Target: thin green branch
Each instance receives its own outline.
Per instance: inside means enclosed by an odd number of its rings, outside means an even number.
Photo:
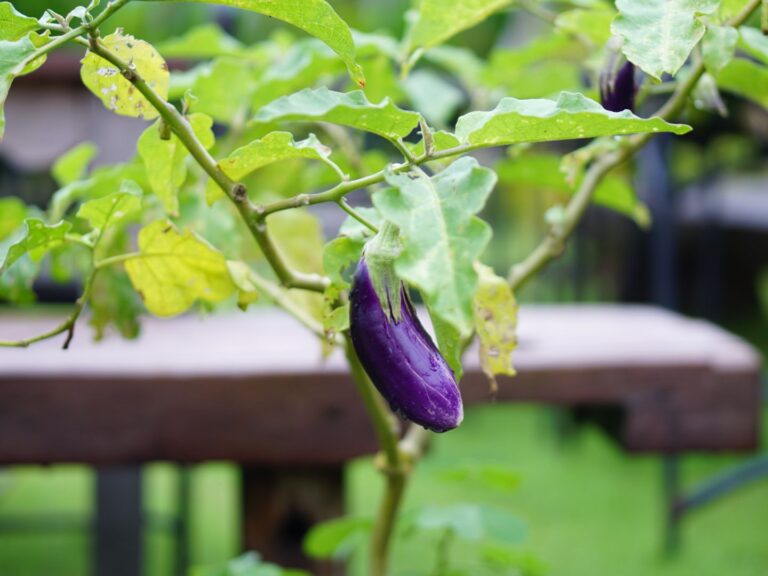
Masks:
[[[98,270],[94,268],[87,279],[80,297],[76,301],[74,310],[59,326],[45,333],[26,339],[15,341],[0,341],[0,347],[5,347],[26,348],[32,344],[52,338],[62,334],[66,333],[66,338],[63,344],[63,349],[67,349],[73,337],[76,324],[88,300]]]
[[[376,233],[378,232],[378,228],[371,222],[351,206],[349,204],[345,198],[341,198],[337,202],[339,206],[353,218],[365,226],[373,232]]]
[[[116,67],[127,80],[132,83],[155,109],[200,166],[227,195],[237,208],[265,257],[272,267],[283,285],[290,288],[299,288],[322,293],[327,285],[327,279],[315,274],[304,274],[292,270],[272,240],[260,210],[249,201],[246,186],[229,178],[219,167],[216,161],[196,136],[189,122],[177,109],[158,94],[136,71],[132,65],[109,50],[95,37],[91,37],[89,44],[90,50]]]

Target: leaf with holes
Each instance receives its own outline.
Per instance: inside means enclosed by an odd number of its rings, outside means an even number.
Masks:
[[[126,261],[125,267],[133,285],[142,298],[148,310],[155,315],[165,317],[179,314],[190,308],[195,301],[220,302],[234,293],[235,287],[230,277],[226,259],[223,255],[190,231],[179,232],[169,221],[157,221],[141,229],[138,237],[139,255]]]
[[[600,104],[578,93],[563,92],[556,101],[545,99],[521,100],[509,97],[503,98],[494,110],[471,112],[459,118],[456,128],[456,135],[462,143],[477,146],[496,146],[527,142],[538,142],[589,138],[621,134],[670,132],[676,134],[685,134],[691,130],[690,126],[668,123],[660,118],[643,119],[636,116],[628,110],[617,112],[606,111]]]
[[[146,99],[121,73],[119,69],[99,56],[89,51],[82,61],[81,78],[85,86],[102,101],[107,108],[120,115],[149,119],[156,118],[159,113]],[[153,46],[130,35],[117,32],[104,37],[101,41],[107,49],[126,62],[130,62],[138,75],[163,99],[167,99],[170,77],[167,64]]]

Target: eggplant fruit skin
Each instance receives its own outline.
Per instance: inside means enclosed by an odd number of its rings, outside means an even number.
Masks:
[[[637,89],[635,81],[635,66],[630,62],[626,62],[618,71],[612,85],[606,82],[605,84],[601,83],[601,102],[603,107],[607,110],[615,112],[626,110],[633,111],[635,96]]]
[[[357,268],[350,293],[350,338],[362,365],[376,387],[394,411],[407,419],[435,432],[444,432],[458,426],[463,419],[463,407],[460,392],[452,371],[421,324],[403,288],[400,290],[401,316],[398,322],[394,320],[388,310],[384,309],[374,288],[365,260],[361,259]]]

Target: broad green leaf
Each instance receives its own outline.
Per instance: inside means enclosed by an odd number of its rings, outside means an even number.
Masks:
[[[20,39],[25,36],[30,32],[39,29],[38,21],[34,18],[26,16],[17,11],[12,3],[8,2],[0,2],[0,40],[9,41],[15,41]]]
[[[421,0],[415,15],[415,20],[408,36],[409,52],[419,49],[426,49],[442,43],[462,31],[475,26],[496,12],[512,4],[514,0]]]
[[[108,109],[120,115],[149,119],[156,118],[159,113],[134,86],[125,78],[115,66],[90,51],[82,59],[81,78],[86,87],[103,102]],[[169,86],[169,73],[167,64],[156,50],[149,44],[130,35],[123,34],[118,31],[103,38],[102,41],[106,48],[125,61],[131,63],[136,71],[161,98],[167,99]]]
[[[27,216],[27,207],[22,201],[14,197],[0,198],[0,242],[4,241],[8,237],[21,226]]]
[[[615,15],[614,11],[603,5],[600,5],[593,9],[588,9],[578,8],[562,12],[558,14],[555,22],[557,28],[571,34],[580,35],[589,39],[597,46],[604,46],[611,36],[611,23]]]
[[[508,282],[495,274],[490,267],[477,263],[476,268],[479,275],[479,283],[474,299],[474,311],[475,329],[478,336],[481,368],[491,382],[493,391],[497,388],[495,375],[507,375],[512,376],[516,374],[512,361],[512,355],[517,346],[517,303]]]
[[[12,83],[15,78],[33,71],[44,63],[46,56],[39,56],[38,49],[44,42],[44,38],[37,36],[33,31],[25,36],[16,40],[0,40],[0,139],[4,136],[5,124],[4,105]]]
[[[321,78],[333,78],[343,73],[344,69],[335,54],[322,43],[314,39],[293,43],[283,55],[269,66],[260,77],[253,93],[252,101],[253,109],[256,110],[284,95],[293,93],[305,88],[310,88],[315,86]],[[375,78],[371,81],[375,84],[379,81]]]
[[[28,255],[24,255],[15,262],[14,265],[0,273],[0,301],[6,301],[15,304],[29,304],[35,302],[36,295],[33,289],[33,283],[40,270],[40,263],[32,260]],[[5,253],[7,246],[6,241],[0,244],[0,255]]]
[[[613,22],[612,31],[624,38],[623,51],[627,58],[651,76],[659,80],[664,73],[675,75],[688,58],[692,50],[705,34],[705,25],[698,17],[703,14],[710,14],[717,10],[720,0],[645,0],[641,2],[634,0],[616,0],[616,6],[620,13]]]
[[[308,556],[321,559],[342,559],[348,556],[361,541],[372,529],[372,520],[365,518],[343,517],[320,523],[313,526],[306,536],[303,543],[303,549]]]
[[[50,226],[38,218],[30,218],[25,221],[26,226],[21,238],[8,247],[7,252],[0,254],[0,274],[2,274],[20,258],[26,254],[30,255],[34,260],[38,260],[46,251],[65,242],[65,237],[71,228],[71,223],[63,221],[55,225]]]
[[[468,337],[467,333],[464,333],[452,323],[444,320],[428,305],[427,308],[429,313],[439,350],[451,369],[457,382],[460,382],[463,376],[462,354],[464,350],[465,341]]]
[[[476,90],[478,86],[482,84],[482,72],[486,63],[470,49],[463,47],[448,45],[441,45],[430,49],[424,56],[425,60],[436,65],[450,73],[460,81],[468,91]]]
[[[433,125],[444,127],[453,119],[454,115],[465,100],[463,92],[434,71],[420,69],[413,72],[403,81],[403,87],[415,109],[421,112],[427,121]]]
[[[399,227],[404,248],[394,264],[398,276],[419,290],[424,298],[431,314],[454,328],[459,335],[466,337],[472,330],[472,301],[477,283],[477,274],[472,266],[490,240],[491,232],[489,226],[475,216],[483,207],[496,182],[495,174],[488,169],[480,167],[474,159],[466,157],[455,162],[447,169],[431,178],[422,173],[415,177],[404,174],[388,174],[387,181],[393,188],[377,192],[373,196],[374,204],[384,219]]]
[[[768,67],[745,59],[735,58],[717,75],[717,86],[723,90],[751,100],[768,109]]]
[[[213,303],[222,301],[236,290],[230,277],[225,257],[190,231],[180,232],[168,221],[157,221],[141,229],[138,238],[139,255],[125,262],[126,270],[134,287],[140,295],[149,311],[158,316],[173,316],[188,310],[197,299]]]
[[[129,218],[141,209],[142,199],[142,191],[135,182],[127,180],[122,183],[120,191],[89,201],[81,205],[78,211],[77,216],[88,221],[91,227],[102,232],[111,226]]]
[[[155,194],[159,197],[166,212],[171,215],[177,215],[179,209],[178,192],[187,177],[187,167],[185,161],[190,153],[175,134],[169,132],[168,138],[164,139],[161,133],[162,127],[162,119],[158,122],[146,129],[139,139],[137,145],[138,152],[144,163],[150,185]],[[192,130],[202,145],[207,149],[211,148],[215,141],[212,129],[213,121],[208,115],[196,113],[189,116],[188,121]]]
[[[335,92],[324,88],[308,89],[280,98],[265,106],[256,114],[255,121],[265,123],[291,121],[318,122],[331,122],[374,133],[391,140],[396,140],[407,136],[418,124],[420,117],[417,113],[400,109],[387,98],[378,104],[369,103],[363,91],[355,91],[347,93]]]
[[[506,492],[510,492],[514,491],[520,487],[522,481],[520,473],[508,467],[493,465],[479,465],[475,462],[472,463],[438,471],[439,478],[446,481],[467,483],[472,486],[479,485],[485,488],[489,488]]]
[[[456,128],[456,135],[461,142],[477,146],[496,146],[527,142],[535,142],[590,138],[602,136],[652,132],[671,132],[677,134],[688,133],[691,128],[685,125],[668,123],[660,118],[642,119],[627,110],[620,112],[611,112],[604,109],[596,102],[576,93],[563,92],[556,101],[544,99],[521,100],[509,97],[505,98],[492,110],[487,112],[479,111],[471,112],[459,118]]]
[[[320,39],[336,52],[346,65],[350,75],[360,86],[364,85],[365,81],[362,70],[355,60],[355,47],[350,29],[329,4],[323,0],[281,0],[277,2],[273,0],[186,0],[193,2],[209,2],[254,11],[291,24]]]
[[[205,23],[189,30],[183,35],[166,41],[157,45],[157,50],[166,58],[179,58],[206,59],[230,55],[238,55],[244,51],[244,45],[236,39],[226,33],[216,23]]]
[[[760,60],[765,64],[768,64],[768,36],[764,35],[760,30],[748,26],[744,26],[739,29],[740,37],[739,47],[744,50],[752,56]]]
[[[573,182],[569,183],[566,173],[561,168],[561,160],[559,156],[546,154],[527,154],[520,157],[502,160],[495,168],[501,182],[514,187],[516,192],[525,193],[535,193],[541,191],[550,191],[570,195],[574,193],[581,179],[582,166],[573,176]],[[593,202],[616,211],[632,219],[642,228],[647,228],[650,224],[650,214],[646,205],[638,199],[632,185],[621,175],[611,173],[601,180],[592,196]]]
[[[330,155],[331,150],[325,146],[312,134],[305,140],[295,142],[291,133],[287,132],[271,132],[262,138],[254,141],[232,152],[229,156],[218,163],[227,176],[236,182],[257,170],[273,163],[291,159],[301,158],[323,160]],[[223,196],[223,191],[211,180],[206,191],[207,201],[211,204]]]
[[[243,117],[248,113],[250,104],[249,100],[256,85],[256,73],[252,63],[242,59],[227,57],[223,57],[215,60],[207,66],[196,76],[191,89],[196,99],[192,107],[193,110],[210,115],[215,120],[222,123],[231,123],[237,118]]]
[[[53,194],[50,203],[48,212],[50,221],[57,221],[63,219],[67,212],[75,202],[101,197],[119,190],[124,180],[132,180],[138,183],[142,188],[146,187],[146,172],[140,161],[134,160],[129,163],[104,166],[94,169],[91,175],[84,180],[78,180],[66,185]]]
[[[415,526],[423,530],[450,531],[462,539],[472,541],[484,541],[489,540],[514,544],[518,544],[526,538],[526,527],[517,517],[512,515],[501,508],[475,504],[460,503],[446,506],[428,506],[423,508],[414,519]]]
[[[85,177],[89,165],[98,152],[96,145],[91,142],[82,142],[71,149],[57,159],[52,168],[52,175],[61,188]]]
[[[333,286],[343,289],[349,286],[351,277],[346,272],[358,262],[361,256],[364,245],[364,239],[345,236],[341,236],[332,240],[324,247],[323,256],[324,272],[329,278]]]
[[[737,42],[739,37],[739,33],[735,28],[710,25],[707,30],[702,41],[702,55],[707,70],[710,74],[715,75],[733,59]]]
[[[110,327],[114,327],[123,338],[132,339],[138,337],[140,329],[139,319],[143,311],[143,306],[125,271],[115,267],[108,267],[99,271],[93,283],[88,304],[90,313],[89,324],[94,330],[94,340],[101,340],[107,333]]]

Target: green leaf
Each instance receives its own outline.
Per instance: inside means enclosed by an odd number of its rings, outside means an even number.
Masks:
[[[739,37],[739,33],[735,28],[710,25],[707,30],[702,41],[702,55],[707,70],[710,74],[715,75],[733,59],[737,42]]]
[[[453,327],[458,335],[467,336],[472,330],[472,301],[477,283],[477,274],[472,265],[482,252],[490,239],[491,233],[489,226],[474,215],[482,209],[496,182],[495,174],[487,168],[480,167],[474,159],[466,157],[455,162],[447,169],[431,178],[422,173],[414,178],[404,174],[388,174],[387,181],[393,188],[377,192],[373,196],[374,204],[384,219],[399,227],[404,248],[395,262],[395,269],[399,277],[420,291],[432,315]]]
[[[167,40],[157,46],[157,50],[166,58],[208,59],[223,56],[241,54],[244,50],[244,45],[236,39],[226,33],[216,23],[205,23],[189,30],[181,36]]]
[[[192,92],[196,99],[192,107],[196,111],[210,115],[215,120],[222,123],[231,123],[235,118],[245,116],[249,108],[249,100],[256,85],[256,76],[252,63],[239,58],[223,57],[215,60],[200,73],[196,77],[192,85]]]
[[[42,42],[41,37],[32,32],[25,36],[14,41],[4,40],[0,41],[0,140],[4,134],[5,126],[4,105],[13,80],[17,77],[31,72],[44,63],[46,56],[39,56],[38,49]]]
[[[417,113],[403,110],[394,105],[388,98],[377,104],[369,103],[363,91],[355,91],[347,93],[335,92],[324,88],[308,89],[280,98],[265,106],[255,115],[255,121],[265,123],[291,121],[318,122],[331,122],[374,133],[390,140],[396,140],[407,136],[418,124],[420,117]]]
[[[84,84],[94,95],[98,97],[109,110],[121,115],[149,119],[156,118],[159,113],[133,85],[120,73],[119,69],[97,55],[89,51],[82,60],[81,77]],[[105,47],[125,61],[131,63],[136,71],[161,98],[167,99],[169,86],[169,73],[167,64],[156,50],[148,43],[118,31],[105,37],[101,40]]]
[[[157,221],[141,229],[138,237],[139,255],[125,262],[126,270],[134,287],[140,295],[149,311],[158,316],[172,316],[187,311],[197,299],[213,303],[222,301],[235,291],[224,256],[190,231],[179,232],[168,221]]]
[[[746,51],[750,55],[760,60],[765,64],[768,64],[768,36],[764,35],[760,30],[748,26],[744,26],[739,29],[740,37],[739,47]]]
[[[475,26],[496,12],[512,4],[514,0],[421,0],[418,6],[413,26],[408,36],[409,53],[419,49],[426,49],[442,43],[462,31]]]
[[[623,51],[627,58],[651,76],[659,80],[664,73],[675,75],[688,58],[691,52],[705,34],[705,26],[698,17],[703,14],[710,14],[718,9],[719,0],[645,0],[641,2],[634,0],[617,0],[616,5],[620,13],[613,22],[612,31],[624,38]]]
[[[518,544],[526,538],[526,527],[518,518],[499,508],[474,504],[460,503],[447,506],[429,506],[422,509],[415,518],[414,522],[417,527],[423,530],[451,531],[462,539],[472,541],[483,541],[490,540],[512,544]]]
[[[323,265],[324,271],[331,281],[331,285],[343,289],[349,286],[350,282],[350,277],[344,273],[359,261],[365,241],[361,238],[354,238],[345,236],[341,236],[332,240],[324,247],[323,256]]]
[[[39,29],[38,21],[34,18],[26,16],[17,11],[11,2],[0,2],[0,40],[11,41],[19,40],[30,32]]]
[[[0,275],[0,300],[10,302],[14,304],[29,304],[35,302],[36,295],[33,289],[33,283],[40,270],[40,264],[32,260],[28,255],[24,255],[15,262],[13,266],[4,271]],[[6,252],[7,244],[4,242],[0,244],[0,255]]]
[[[106,267],[97,274],[92,287],[88,304],[90,312],[89,324],[94,330],[94,340],[101,340],[107,333],[110,327],[114,327],[123,338],[132,339],[138,337],[140,329],[139,319],[143,311],[142,305],[126,273],[121,269],[114,267]]]
[[[178,191],[186,179],[187,173],[186,159],[189,155],[189,151],[182,143],[175,134],[169,132],[168,138],[164,139],[161,133],[163,126],[163,120],[159,121],[148,128],[140,137],[137,144],[137,150],[144,163],[150,185],[161,201],[166,212],[171,215],[177,215],[179,210]],[[208,115],[196,113],[189,116],[188,120],[190,127],[201,143],[207,149],[211,148],[215,141],[212,129],[213,121]]]
[[[193,2],[209,2],[254,11],[291,24],[320,39],[336,52],[346,65],[350,75],[361,87],[365,82],[362,70],[355,60],[355,47],[350,29],[327,2],[323,0],[281,0],[277,2],[273,0],[187,0]]]
[[[2,274],[20,258],[29,253],[33,260],[39,260],[46,251],[65,242],[65,237],[71,228],[71,223],[63,221],[55,225],[50,226],[38,218],[30,218],[25,221],[25,229],[20,238],[9,246],[6,254],[0,254],[0,274]]]
[[[745,59],[735,58],[717,75],[717,85],[723,90],[748,99],[768,109],[768,67]]]
[[[284,569],[276,565],[263,562],[259,554],[255,552],[248,552],[220,566],[202,567],[193,568],[190,576],[310,576],[308,573],[300,570]]]
[[[314,525],[306,536],[303,543],[303,549],[308,556],[321,559],[342,559],[347,557],[361,541],[362,537],[366,536],[372,529],[372,521],[366,518],[343,517]]]
[[[305,140],[295,142],[291,133],[287,132],[271,132],[260,139],[252,142],[234,151],[226,158],[218,162],[220,167],[228,177],[235,181],[239,181],[248,175],[268,165],[285,160],[300,158],[324,160],[330,156],[331,150],[325,146],[312,134]],[[216,183],[210,180],[206,192],[206,199],[210,205],[225,195]]]
[[[129,218],[141,209],[142,199],[142,192],[139,186],[133,181],[125,180],[122,185],[120,191],[83,203],[78,211],[77,216],[88,221],[92,228],[101,231]]]
[[[511,97],[503,98],[493,110],[471,112],[459,118],[456,128],[456,135],[461,142],[477,146],[496,146],[527,142],[535,142],[590,138],[602,136],[652,132],[670,132],[683,135],[691,130],[690,126],[668,123],[660,118],[642,119],[627,110],[620,112],[610,112],[604,109],[596,102],[576,93],[563,92],[556,101],[545,99],[519,100]]]
[[[247,310],[248,306],[259,299],[259,295],[258,286],[254,283],[252,272],[249,266],[243,262],[239,261],[227,261],[228,270],[231,278],[238,291],[238,307],[243,311]]]
[[[57,159],[52,168],[52,175],[60,187],[65,186],[85,177],[89,165],[96,155],[98,150],[95,144],[91,142],[82,142],[71,149]]]
[[[474,487],[475,483],[485,488],[489,488],[506,492],[511,492],[517,490],[522,482],[520,474],[516,471],[507,467],[490,465],[479,465],[475,461],[473,463],[442,470],[438,474],[440,479],[446,481],[467,483]]]
[[[465,99],[462,91],[433,71],[420,69],[413,72],[403,81],[403,88],[416,109],[421,112],[429,123],[439,126],[446,126],[463,103]]]
[[[605,46],[611,35],[611,23],[615,16],[615,11],[601,4],[591,9],[577,8],[559,13],[556,18],[555,24],[558,29],[573,35],[581,35],[589,39],[597,46]]]
[[[481,368],[491,382],[493,391],[497,388],[495,375],[515,376],[516,372],[513,366],[512,355],[517,346],[517,316],[518,306],[508,282],[495,274],[491,268],[478,263],[475,266],[479,276],[479,282],[474,301],[474,311],[475,327],[478,336]]]
[[[14,197],[0,198],[0,242],[3,241],[21,226],[27,216],[27,207],[22,201]]]

